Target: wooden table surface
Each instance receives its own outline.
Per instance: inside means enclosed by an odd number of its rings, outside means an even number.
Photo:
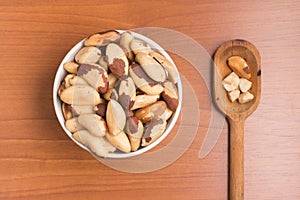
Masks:
[[[66,1],[50,1],[11,0],[0,2],[0,112],[0,199],[160,199],[200,199],[215,200],[228,199],[228,128],[227,123],[213,151],[204,159],[198,159],[199,150],[209,126],[210,102],[207,89],[194,77],[192,68],[183,66],[185,62],[175,56],[175,60],[181,73],[186,76],[198,94],[201,112],[198,134],[189,149],[176,161],[169,166],[157,171],[139,174],[127,173],[112,169],[99,162],[71,141],[63,131],[58,122],[53,108],[52,95],[53,80],[58,66],[64,56],[72,46],[83,38],[92,33],[109,29],[130,29],[142,27],[162,27],[182,32],[202,45],[211,56],[220,44],[230,39],[241,38],[252,42],[260,51],[262,59],[262,92],[260,105],[254,114],[247,119],[245,126],[245,199],[262,200],[295,200],[300,199],[300,80],[299,60],[300,44],[300,1],[200,1],[113,1]],[[167,144],[167,139],[162,145]]]

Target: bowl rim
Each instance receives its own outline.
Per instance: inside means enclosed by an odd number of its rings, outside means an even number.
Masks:
[[[87,39],[85,38],[79,42],[74,46],[70,49],[59,65],[55,77],[53,87],[53,101],[55,113],[58,120],[65,133],[69,136],[70,139],[83,149],[87,151],[98,158],[103,158],[96,155],[87,147],[74,139],[71,132],[66,128],[65,124],[65,120],[63,116],[62,109],[62,103],[58,95],[58,90],[62,81],[67,73],[62,65],[66,62],[73,61],[75,56],[79,49],[83,47],[83,42]],[[176,85],[178,90],[178,104],[177,108],[168,122],[167,127],[163,134],[156,140],[152,143],[147,146],[130,153],[125,153],[118,150],[114,152],[108,154],[106,158],[126,158],[139,155],[144,153],[150,150],[159,144],[163,140],[167,137],[173,128],[178,119],[180,112],[182,104],[182,83],[179,75]],[[158,44],[151,39],[145,36],[135,32],[129,30],[135,38],[145,41],[147,43],[154,49],[165,57],[174,65],[176,70],[178,71],[177,67],[172,59],[166,51]],[[121,34],[127,31],[125,30],[115,30]]]

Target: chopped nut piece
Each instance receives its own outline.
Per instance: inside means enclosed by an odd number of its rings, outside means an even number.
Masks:
[[[246,92],[251,88],[252,84],[252,82],[244,78],[241,78],[240,80],[239,87],[241,91],[242,92]]]
[[[240,93],[241,92],[237,89],[238,90],[234,90],[228,93],[229,98],[231,101],[232,102],[236,101],[239,97]]]
[[[246,103],[252,100],[253,98],[254,100],[254,95],[249,92],[244,92],[246,93],[242,93],[239,97],[239,103]]]
[[[233,72],[227,76],[222,82],[223,86],[225,89],[225,90],[229,92],[234,90],[238,88],[239,83],[240,79],[239,78],[236,74],[236,73]]]

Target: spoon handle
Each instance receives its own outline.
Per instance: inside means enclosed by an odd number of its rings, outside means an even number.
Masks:
[[[230,119],[229,118],[230,131],[230,135],[229,140],[230,138],[229,161],[230,168],[229,173],[229,199],[232,200],[244,200],[244,124],[245,120],[243,118],[239,121],[234,121]]]

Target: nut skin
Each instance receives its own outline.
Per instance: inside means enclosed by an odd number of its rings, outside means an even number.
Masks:
[[[156,140],[162,135],[166,128],[166,121],[160,118],[155,119],[151,120],[151,122],[146,125],[146,129],[144,134],[142,140],[141,146],[147,146],[152,143]]]
[[[67,88],[66,86],[66,82],[64,81],[63,80],[58,90],[58,95],[61,99],[61,95],[63,91]]]
[[[65,120],[68,120],[74,117],[73,116],[71,105],[70,105],[63,103],[62,104],[62,109],[63,115]]]
[[[102,102],[103,102],[98,92],[93,88],[89,86],[83,85],[74,85],[76,86],[71,86],[68,88],[64,89],[61,93],[60,97],[63,102],[67,104],[80,105],[96,105]]]
[[[140,109],[136,111],[135,116],[138,119],[143,123],[146,123],[152,120],[157,118],[164,113],[167,107],[166,103],[163,101],[158,101],[150,105]]]
[[[167,80],[162,84],[164,88],[164,91],[162,93],[162,97],[165,101],[170,109],[171,109],[174,113],[178,106],[178,92],[176,87],[174,83],[170,81]]]
[[[98,48],[94,47],[83,47],[83,48],[79,50],[77,54],[75,56],[75,61],[80,64],[93,64],[97,63],[100,58],[101,54],[101,52]]]
[[[85,64],[81,64],[78,69],[78,76],[82,78],[87,82],[101,94],[103,94],[107,92],[109,85],[108,79],[108,75],[105,69],[98,65]]]
[[[124,76],[120,81],[120,83],[118,89],[118,101],[122,106],[125,112],[126,116],[126,117],[131,116],[130,108],[131,108],[135,100],[136,94],[136,90],[134,82],[129,76]]]
[[[98,104],[98,105],[94,107],[94,111],[97,112],[95,113],[102,117],[105,117],[106,115],[107,104],[105,103],[102,103]]]
[[[131,146],[128,138],[126,134],[122,131],[116,135],[108,134],[105,136],[108,141],[115,147],[120,150],[126,153],[129,153],[131,150]]]
[[[163,66],[168,73],[168,77],[175,85],[178,82],[179,78],[179,74],[177,70],[174,65],[170,62],[169,62],[167,58],[166,58],[162,55],[156,52],[153,51],[148,54],[155,60]]]
[[[113,30],[110,30],[108,31],[96,33],[90,36],[85,40],[84,45],[87,46],[104,46],[112,42],[116,42],[120,39],[120,35],[117,31]]]
[[[108,90],[103,96],[105,100],[110,101],[110,99],[114,99],[114,100],[118,101],[118,95],[116,89],[112,88],[109,88]]]
[[[77,74],[77,69],[79,66],[79,64],[74,62],[65,62],[63,66],[66,71],[72,74]]]
[[[129,73],[135,84],[138,88],[144,92],[149,95],[159,95],[163,90],[163,88],[161,84],[159,83],[157,83],[148,77],[148,76],[144,71],[140,65],[136,64],[132,64],[129,70]]]
[[[124,111],[122,107],[116,100],[112,99],[111,99],[108,104],[107,106],[106,117],[107,124],[109,131],[110,134],[113,135],[117,135],[121,132],[122,132],[125,126],[126,120],[126,116]]]
[[[78,131],[73,134],[73,138],[80,143],[88,147],[92,152],[98,156],[103,157],[107,157],[108,153],[111,152],[113,152],[117,149],[111,145],[104,137],[99,137],[92,135],[89,131],[85,130],[81,130],[79,131]]]
[[[135,60],[140,64],[147,75],[153,80],[161,83],[165,81],[167,77],[166,74],[166,73],[162,65],[155,60],[150,56],[148,54],[142,53],[137,53],[135,57]]]
[[[78,116],[78,121],[82,127],[83,126],[86,129],[92,134],[99,137],[106,136],[104,135],[108,134],[108,129],[105,120],[100,116],[96,114],[82,114]]]
[[[249,80],[251,77],[251,72],[249,67],[247,63],[244,58],[243,58],[239,56],[230,56],[232,57],[228,58],[228,65],[237,75],[241,77]]]

